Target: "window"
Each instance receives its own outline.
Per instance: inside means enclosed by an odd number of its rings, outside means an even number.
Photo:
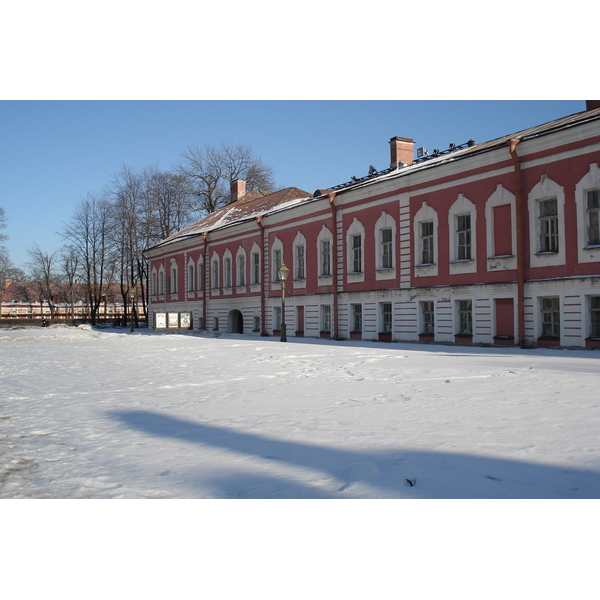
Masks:
[[[421,264],[434,264],[434,225],[433,221],[421,222]]]
[[[590,297],[590,306],[591,328],[591,337],[600,338],[600,296]]]
[[[194,290],[194,274],[195,270],[193,264],[189,264],[191,265],[188,265],[188,287],[187,285],[188,292],[193,292]]]
[[[224,281],[223,286],[227,288],[231,287],[231,258],[228,257],[224,259]]]
[[[299,245],[295,247],[295,256],[296,264],[295,262],[296,269],[295,278],[300,280],[305,279],[305,245]]]
[[[458,306],[459,328],[458,333],[462,335],[472,335],[472,300],[461,300],[458,302]]]
[[[541,298],[542,331],[542,337],[560,338],[560,305],[558,297],[551,297],[549,298]]]
[[[352,271],[355,273],[362,273],[362,235],[358,234],[352,236]]]
[[[381,332],[388,333],[392,331],[392,303],[382,303],[380,308],[381,312]]]
[[[218,331],[219,329],[219,319],[218,317],[214,317],[213,320],[213,329],[214,331]]]
[[[159,294],[164,296],[165,292],[165,273],[162,267],[161,268],[159,272]]]
[[[321,331],[326,332],[331,332],[331,305],[321,305]]]
[[[218,260],[213,260],[212,265],[212,288],[214,289],[219,288],[219,264]]]
[[[451,258],[449,266],[450,275],[456,275],[468,273],[473,273],[477,272],[476,253],[476,229],[475,225],[477,212],[476,207],[470,200],[460,193],[448,211],[449,239],[449,254]]]
[[[273,282],[280,282],[280,277],[279,272],[282,262],[282,251],[279,249],[275,249],[273,252]]]
[[[351,304],[352,320],[352,332],[362,332],[362,304]]]
[[[457,226],[456,230],[457,236],[457,260],[471,260],[471,216],[467,214],[468,215],[457,215],[456,220]]]
[[[246,279],[245,274],[246,276],[246,256],[243,254],[239,254],[237,260],[238,271],[237,274],[237,286],[244,286]]]
[[[152,295],[157,295],[158,290],[157,283],[157,275],[156,271],[153,271],[152,274]]]
[[[178,271],[176,266],[172,266],[171,269],[170,292],[172,294],[177,294],[178,292]]]
[[[435,322],[434,321],[434,305],[433,301],[425,301],[421,302],[422,324],[422,333],[427,334],[433,334]]]
[[[260,284],[260,255],[257,251],[252,254],[252,284]]]
[[[281,330],[281,306],[278,306],[273,308],[273,329],[276,330]]]
[[[593,246],[600,245],[600,190],[587,191],[587,246]]]
[[[392,236],[392,228],[381,229],[381,267],[384,269],[389,269],[393,268],[393,259]]]
[[[540,240],[540,252],[558,252],[559,248],[558,208],[557,205],[557,198],[539,201]]]
[[[330,240],[322,240],[321,243],[321,263],[320,276],[331,276],[331,244]]]
[[[204,288],[204,267],[203,263],[199,263],[198,266],[198,285],[197,283],[198,290],[203,290]]]
[[[260,317],[258,316],[254,316],[253,319],[253,332],[257,332],[260,331]]]

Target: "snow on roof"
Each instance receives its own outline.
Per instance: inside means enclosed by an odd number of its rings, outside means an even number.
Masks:
[[[149,250],[167,245],[186,238],[193,237],[231,225],[261,216],[280,208],[287,207],[312,199],[312,195],[295,187],[290,187],[272,193],[266,194],[257,190],[251,191],[238,200],[210,214],[179,232],[165,239],[148,249]]]
[[[420,170],[427,169],[460,159],[496,149],[507,145],[508,141],[516,138],[524,140],[530,139],[581,124],[587,121],[600,119],[600,108],[574,114],[498,138],[485,142],[472,145],[468,147],[445,153],[439,156],[429,156],[425,159],[396,169],[387,169],[378,173],[371,177],[363,179],[357,182],[351,182],[336,187],[338,192],[343,190],[356,189],[386,180],[404,176]]]
[[[493,150],[506,145],[510,139],[529,139],[600,118],[600,108],[568,116],[485,142],[458,149],[398,168],[376,172],[370,177],[325,189],[319,189],[313,195],[294,187],[286,188],[270,194],[265,194],[257,190],[251,191],[237,201],[207,216],[190,226],[160,242],[147,250],[161,247],[189,237],[193,237],[237,223],[289,208],[293,206],[326,195],[330,190],[336,193],[357,189],[387,180],[407,175],[423,169],[427,169],[470,156]]]

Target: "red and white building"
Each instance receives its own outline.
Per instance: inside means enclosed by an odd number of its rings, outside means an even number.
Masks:
[[[278,334],[281,322],[281,285],[277,269],[283,262],[291,270],[286,283],[285,321],[288,335],[374,340],[577,347],[600,347],[600,104],[588,103],[589,110],[481,144],[470,143],[426,154],[408,138],[391,138],[391,168],[311,195],[293,187],[266,195],[253,191],[245,194],[245,182],[237,181],[232,189],[233,203],[145,251],[150,263],[150,327],[154,329],[189,329],[262,335]]]

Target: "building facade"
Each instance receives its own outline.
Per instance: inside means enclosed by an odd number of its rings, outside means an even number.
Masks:
[[[348,339],[497,345],[600,347],[600,108],[595,108],[481,144],[469,143],[428,154],[406,138],[391,138],[391,168],[310,195],[293,187],[271,194],[245,193],[245,183],[239,180],[233,187],[231,204],[146,251],[150,266],[150,328],[158,330],[201,330],[277,336],[282,322],[280,267],[283,262],[291,271],[286,283],[285,321],[288,335]]]

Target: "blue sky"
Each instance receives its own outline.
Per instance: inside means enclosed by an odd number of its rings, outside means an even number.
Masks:
[[[7,213],[10,257],[16,266],[23,267],[28,258],[26,250],[37,243],[45,252],[58,249],[62,243],[58,233],[69,219],[78,201],[90,191],[99,193],[124,163],[136,171],[153,164],[162,169],[171,169],[180,158],[180,152],[190,145],[217,144],[222,141],[249,143],[260,157],[274,168],[278,187],[296,186],[308,192],[346,182],[353,175],[366,176],[370,164],[381,170],[389,166],[389,139],[394,136],[414,138],[416,146],[447,148],[450,141],[459,144],[471,139],[482,142],[570,114],[585,110],[585,101],[371,101],[335,100],[242,101],[33,101],[0,100],[0,204]]]

